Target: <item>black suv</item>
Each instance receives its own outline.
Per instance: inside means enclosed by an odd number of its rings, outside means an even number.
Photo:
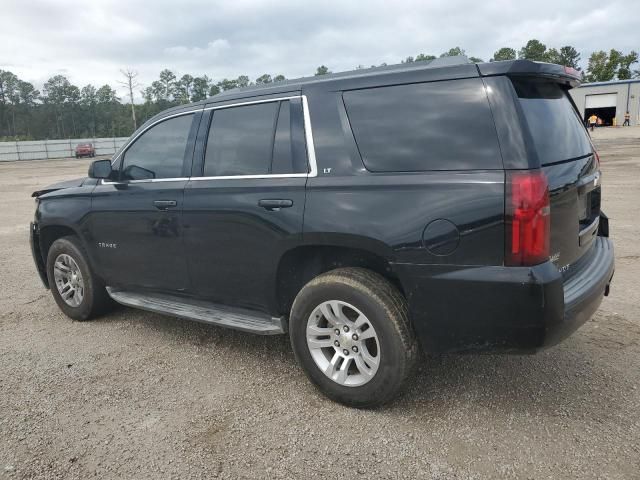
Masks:
[[[31,228],[31,244],[38,273],[65,314],[78,321],[93,318],[115,302],[156,312],[260,334],[281,334],[288,331],[295,355],[311,380],[330,398],[354,406],[371,406],[390,400],[405,385],[421,349],[427,352],[480,351],[532,352],[561,341],[593,314],[608,291],[615,265],[606,216],[600,210],[600,162],[567,91],[579,83],[578,73],[562,66],[520,60],[480,64],[420,63],[358,71],[236,90],[196,103],[167,110],[145,123],[112,160],[93,161],[87,178],[55,185],[37,192],[37,210]]]

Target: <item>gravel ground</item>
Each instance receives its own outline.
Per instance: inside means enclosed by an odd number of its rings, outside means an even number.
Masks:
[[[533,356],[479,355],[444,356],[424,362],[408,393],[391,406],[371,411],[356,411],[333,403],[316,392],[296,365],[286,337],[261,337],[124,308],[96,321],[79,323],[64,317],[37,277],[28,248],[28,223],[35,207],[29,193],[40,186],[86,173],[88,161],[74,160],[0,164],[0,399],[0,478],[313,478],[335,477],[390,478],[640,478],[640,294],[637,287],[640,271],[640,128],[595,131],[594,136],[601,154],[604,177],[604,209],[611,218],[612,235],[616,245],[617,269],[612,291],[594,318],[560,346]]]

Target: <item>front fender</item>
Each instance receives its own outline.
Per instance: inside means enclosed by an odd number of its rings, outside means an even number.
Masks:
[[[32,227],[33,241],[35,250],[45,268],[44,273],[46,278],[46,258],[49,246],[58,238],[72,234],[78,238],[87,255],[87,262],[95,272],[95,263],[91,257],[91,250],[89,246],[90,234],[87,223],[91,209],[91,193],[94,187],[85,185],[80,187],[72,187],[49,193],[37,199],[38,205],[35,217],[35,227]]]
[[[38,224],[34,222],[30,222],[30,233],[29,238],[32,255],[39,276],[45,288],[49,289],[49,283],[46,268],[42,254]]]

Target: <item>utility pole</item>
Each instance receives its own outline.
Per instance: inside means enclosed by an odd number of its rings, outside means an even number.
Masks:
[[[138,72],[128,69],[120,71],[126,80],[117,82],[129,89],[129,93],[130,101],[132,117],[134,132],[137,128],[137,124],[135,111],[133,91],[139,87],[139,83],[135,80],[138,75]]]

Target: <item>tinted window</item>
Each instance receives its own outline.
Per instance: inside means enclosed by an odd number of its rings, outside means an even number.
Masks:
[[[135,180],[159,178],[171,178],[182,177],[182,169],[189,133],[191,126],[193,115],[189,114],[166,120],[156,125],[145,132],[125,151],[122,174],[122,180]]]
[[[531,80],[517,80],[513,83],[538,155],[542,165],[590,154],[592,150],[586,130],[568,97],[568,93],[557,84],[552,82]]]
[[[204,171],[204,176],[256,175],[268,174],[271,167],[275,123],[279,105],[278,101],[260,104],[215,110],[208,137]]]
[[[272,168],[271,174],[282,174],[291,173],[295,171],[293,163],[293,158],[291,136],[291,110],[289,101],[281,102],[277,124],[274,141]]]
[[[435,170],[502,169],[502,164],[494,126],[484,88],[480,78],[395,86],[344,92],[343,97],[355,138],[366,168],[371,171],[414,171]]]

